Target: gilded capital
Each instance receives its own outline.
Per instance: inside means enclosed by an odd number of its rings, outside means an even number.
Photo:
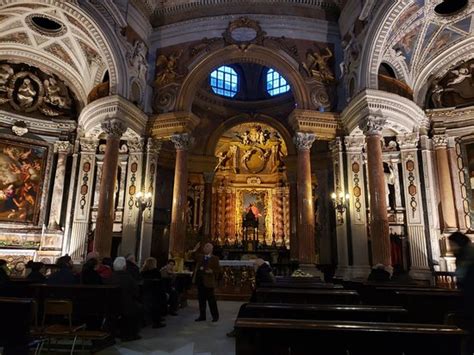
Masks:
[[[383,129],[386,122],[386,119],[382,117],[372,116],[368,116],[359,123],[359,127],[365,135],[381,135]]]
[[[102,122],[101,126],[102,130],[106,133],[108,137],[115,138],[121,138],[122,136],[125,132],[127,128],[125,124],[125,123],[118,119],[110,119],[103,122]]]
[[[188,150],[194,142],[194,138],[188,133],[184,133],[180,134],[175,134],[170,137],[171,142],[174,143],[176,150]]]
[[[296,133],[293,140],[298,150],[309,150],[314,142],[317,136],[313,133],[297,132]]]
[[[61,154],[70,154],[72,146],[72,144],[68,141],[56,141],[54,144],[54,152]]]

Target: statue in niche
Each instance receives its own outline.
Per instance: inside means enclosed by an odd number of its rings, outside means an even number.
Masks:
[[[146,72],[148,68],[146,56],[147,56],[147,49],[145,43],[139,40],[136,40],[128,56],[129,64],[137,70],[139,78],[146,78]]]
[[[71,100],[67,92],[66,88],[61,88],[57,81],[52,77],[51,78],[44,80],[44,84],[45,94],[44,100],[45,102],[62,109],[69,109],[71,104]]]
[[[10,79],[13,75],[14,74],[14,70],[8,65],[6,64],[4,64],[0,66],[0,91],[7,91],[7,84]]]
[[[386,187],[386,201],[387,207],[388,207],[393,210],[395,206],[394,200],[395,186],[395,178],[394,169],[392,163],[384,163],[384,176]]]
[[[178,80],[180,76],[177,72],[178,68],[178,62],[183,52],[182,50],[172,54],[167,57],[165,55],[161,55],[157,58],[156,65],[157,69],[156,72],[157,72],[155,81],[155,85],[159,87],[169,84]]]
[[[333,54],[327,46],[325,49],[326,54],[321,54],[314,51],[308,50],[306,57],[306,62],[303,62],[302,65],[307,74],[311,77],[316,78],[324,82],[332,82],[335,78],[333,73],[328,63],[329,59],[333,57]]]
[[[18,90],[17,97],[17,99],[21,108],[28,108],[32,106],[37,92],[34,88],[29,78],[25,78],[20,86]]]

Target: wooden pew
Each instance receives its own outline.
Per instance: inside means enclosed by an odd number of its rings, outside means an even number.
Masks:
[[[402,322],[407,320],[408,313],[404,308],[392,306],[343,305],[300,304],[267,303],[248,303],[241,306],[238,316],[238,318],[271,318],[294,319],[323,320],[337,320],[377,322]]]
[[[393,323],[338,321],[320,321],[285,319],[272,319],[238,318],[235,325],[236,333],[236,355],[281,355],[285,354],[300,355],[354,355],[460,355],[467,335],[464,331],[454,326]]]
[[[277,303],[327,304],[356,304],[361,303],[357,291],[336,289],[312,289],[290,288],[268,288],[264,287],[256,289],[257,302],[266,303],[266,302]]]
[[[2,297],[0,300],[0,313],[2,321],[0,321],[0,346],[5,348],[3,353],[19,355],[28,354],[28,346],[30,342],[30,329],[33,320],[34,306],[34,300],[26,298],[8,298]]]

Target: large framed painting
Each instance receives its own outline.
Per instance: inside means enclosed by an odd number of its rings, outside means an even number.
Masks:
[[[35,141],[18,141],[0,137],[0,224],[5,222],[37,225],[39,222],[44,181],[48,157],[48,146],[32,143]]]
[[[237,189],[237,211],[239,211],[237,218],[237,222],[241,229],[245,220],[250,213],[254,216],[258,224],[258,236],[265,237],[271,236],[272,230],[272,222],[271,218],[272,214],[272,209],[269,192],[267,189]]]

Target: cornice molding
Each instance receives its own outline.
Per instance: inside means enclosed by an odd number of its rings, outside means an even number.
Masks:
[[[391,130],[396,134],[407,133],[429,128],[429,121],[422,109],[418,107],[415,103],[398,95],[382,91],[368,89],[361,92],[355,97],[351,101],[341,114],[341,122],[347,133],[352,134],[355,129],[359,130],[359,126],[362,120],[369,116],[378,116],[386,119],[386,124],[385,128]]]
[[[432,129],[434,134],[446,133],[447,135],[456,137],[471,136],[474,129],[474,106],[463,108],[448,108],[428,110],[426,112],[432,124]]]
[[[180,111],[182,112],[173,112],[161,114],[156,116],[152,118],[151,135],[156,139],[165,139],[169,138],[174,135],[185,133],[191,133],[198,124],[200,120],[197,116],[190,112]]]
[[[24,121],[30,133],[58,136],[64,134],[65,132],[70,133],[74,132],[77,128],[77,123],[72,120],[39,119],[38,118],[28,117],[17,114],[11,112],[0,110],[0,125],[12,126],[18,121]]]
[[[291,126],[295,131],[314,133],[319,140],[331,140],[335,138],[339,125],[339,117],[336,113],[328,112],[322,112],[311,110],[295,109],[290,115],[288,119]]]
[[[82,111],[79,117],[79,123],[83,128],[85,135],[93,131],[105,121],[109,119],[116,119],[120,120],[137,135],[142,136],[145,134],[146,126],[148,119],[147,115],[131,102],[118,95],[114,95],[99,99],[86,106]]]

